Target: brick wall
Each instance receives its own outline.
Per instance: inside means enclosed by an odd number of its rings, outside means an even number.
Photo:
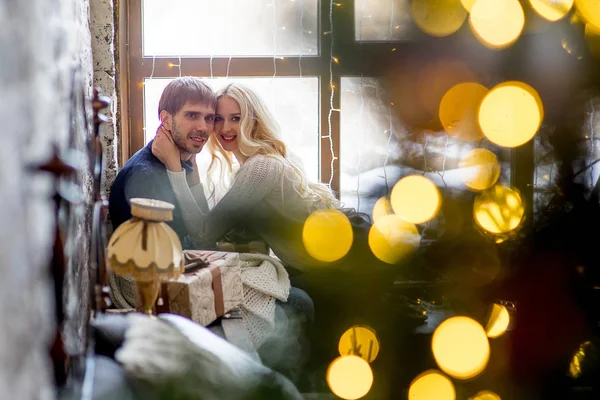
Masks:
[[[50,156],[52,146],[57,145],[62,149],[73,147],[85,153],[86,131],[72,121],[82,121],[82,109],[72,103],[72,93],[85,93],[89,98],[92,86],[92,57],[88,0],[35,0],[23,1],[9,0],[0,4],[0,92],[3,105],[0,109],[2,124],[0,156],[0,284],[0,391],[2,398],[23,400],[53,398],[52,373],[48,356],[48,347],[54,331],[52,292],[48,272],[48,261],[51,255],[52,231],[54,222],[51,195],[54,185],[49,177],[29,172],[26,166],[44,161]],[[71,211],[71,233],[74,263],[70,265],[69,291],[76,296],[83,296],[83,291],[89,235],[89,211],[84,204]],[[87,300],[84,296],[73,300],[68,305],[70,317],[83,318]],[[70,348],[75,351],[80,347],[78,322],[67,333]],[[83,172],[76,180],[85,199],[90,197],[89,175]]]

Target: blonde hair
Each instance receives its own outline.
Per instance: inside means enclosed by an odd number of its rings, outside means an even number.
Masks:
[[[249,157],[260,154],[278,159],[291,168],[294,172],[296,177],[295,181],[298,185],[296,190],[301,197],[313,197],[316,202],[322,202],[328,207],[336,207],[340,204],[329,187],[320,183],[309,182],[301,168],[288,157],[286,145],[281,139],[279,134],[280,128],[272,113],[268,109],[264,101],[251,89],[244,85],[237,83],[232,83],[217,92],[217,100],[226,95],[238,103],[241,112],[240,125],[240,133],[238,137],[239,149],[244,156]],[[230,184],[233,173],[233,155],[222,148],[215,134],[208,139],[207,146],[212,158],[207,172],[207,176],[214,176],[214,169],[219,168],[219,180],[221,189],[225,189],[224,183]]]

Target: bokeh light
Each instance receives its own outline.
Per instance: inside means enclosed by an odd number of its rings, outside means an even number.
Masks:
[[[522,82],[510,81],[498,85],[491,90],[482,101],[479,110],[478,120],[484,135],[491,141],[501,146],[511,148],[519,146],[531,140],[538,130],[543,118],[543,108],[541,100],[537,92],[530,86]]]
[[[576,40],[572,39],[563,38],[561,41],[561,45],[564,50],[569,54],[573,56],[577,59],[582,59],[583,57],[582,44]]]
[[[483,85],[473,82],[464,82],[454,86],[445,93],[440,103],[439,114],[440,122],[449,135],[467,141],[475,141],[480,139],[483,135],[479,126],[478,119],[478,110],[482,100],[488,92],[488,89]]]
[[[525,21],[525,17],[523,9],[518,0],[478,0],[471,6],[469,21],[472,29],[475,35],[482,43],[488,47],[497,49],[504,48],[515,42],[520,35],[523,29]]]
[[[463,6],[465,9],[466,10],[470,12],[472,7],[476,0],[461,0],[461,2]]]
[[[304,224],[302,236],[304,245],[308,253],[317,260],[325,262],[331,262],[339,260],[347,254],[353,242],[353,233],[351,225],[347,217],[341,212],[337,210],[329,209],[327,210],[318,210],[312,213],[307,219]]]
[[[418,247],[420,243],[420,236],[415,225],[405,221],[394,213],[380,218],[371,226],[369,233],[368,242],[372,253],[379,259],[389,264],[395,264]]]
[[[419,375],[411,382],[408,395],[408,400],[456,400],[456,393],[453,382],[449,378],[438,371],[434,370],[428,370]]]
[[[330,365],[327,371],[326,379],[330,389],[335,395],[343,399],[358,399],[364,396],[370,391],[374,377],[370,366],[368,362],[357,356],[352,355],[348,356],[342,356],[335,359]]]
[[[406,221],[416,224],[427,222],[437,214],[441,205],[441,196],[436,186],[432,181],[421,175],[410,175],[399,180],[395,185],[391,193],[391,204],[394,212]]]
[[[373,208],[372,215],[374,223],[375,222],[384,216],[392,214],[393,210],[389,201],[387,197],[385,196],[377,200]]]
[[[485,390],[479,392],[469,399],[470,400],[501,400],[501,397],[495,393],[490,391]]]
[[[474,217],[477,224],[483,229],[491,233],[498,234],[507,233],[515,229],[519,226],[524,215],[524,206],[518,192],[514,190],[501,185],[497,185],[492,188],[479,194],[475,200],[474,205]]]
[[[600,58],[600,28],[596,27],[589,23],[585,25],[585,38],[588,50],[590,55],[595,58]]]
[[[571,360],[569,367],[569,376],[573,378],[578,378],[582,373],[582,365],[586,357],[586,353],[590,350],[591,346],[591,341],[586,341],[581,344]]]
[[[362,358],[369,363],[373,362],[376,358],[379,352],[380,346],[378,338],[373,330],[364,326],[356,325],[347,330],[341,337],[338,345],[338,349],[341,356],[350,355],[355,355]]]
[[[435,360],[442,371],[453,377],[460,379],[470,379],[480,374],[485,368],[489,359],[490,351],[488,339],[482,326],[476,321],[470,318],[462,316],[450,318],[446,320],[436,328],[432,338],[432,349]]]
[[[459,166],[463,175],[463,181],[471,190],[480,191],[485,190],[493,186],[497,181],[500,175],[501,167],[495,154],[489,150],[478,148],[470,151],[463,157],[459,160]]]
[[[575,0],[575,5],[579,13],[583,19],[587,22],[600,29],[600,1],[596,0]]]
[[[569,12],[573,6],[574,0],[529,0],[532,7],[539,15],[549,21],[556,21],[566,16]]]
[[[411,11],[413,19],[419,28],[424,32],[432,36],[441,37],[447,36],[459,30],[466,18],[467,13],[459,0],[411,0]]]
[[[510,316],[508,311],[505,306],[498,304],[494,304],[491,311],[490,317],[486,326],[486,333],[489,338],[495,338],[499,337],[505,333],[509,325],[510,321]]]

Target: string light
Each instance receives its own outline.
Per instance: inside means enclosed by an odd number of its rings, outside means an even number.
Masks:
[[[299,74],[301,82],[302,82],[302,57],[304,49],[303,48],[303,33],[305,32],[304,27],[304,7],[303,0],[300,0],[300,52],[298,60]],[[307,31],[310,35],[313,31]],[[303,119],[303,125],[304,123],[304,117]]]
[[[329,140],[331,159],[330,168],[329,187],[331,187],[333,181],[334,175],[334,169],[335,161],[337,158],[335,155],[332,138],[332,124],[331,120],[333,112],[338,110],[334,108],[334,92],[335,87],[333,81],[333,61],[334,39],[333,35],[331,35],[330,46],[329,76],[330,84],[330,108],[328,114],[328,135],[324,137]],[[330,0],[329,7],[329,25],[331,30],[324,34],[330,33],[333,29],[333,2],[334,1]]]
[[[360,81],[360,94],[361,100],[359,112],[358,123],[360,132],[359,143],[361,149],[364,142],[364,129],[362,129],[362,126],[364,114],[364,76],[361,72]],[[358,151],[358,156],[356,168],[357,176],[356,194],[357,200],[357,211],[360,212],[361,211],[360,206],[361,201],[360,190],[361,173],[362,155],[362,151]],[[359,41],[362,51],[362,19],[363,18],[359,18]],[[361,7],[361,17],[365,4],[366,0],[363,0]]]
[[[151,73],[147,80],[150,82],[153,80],[155,71],[156,57],[154,54],[152,57],[152,68]],[[145,123],[143,123],[143,130],[144,140],[146,134],[147,128],[145,125]],[[145,90],[146,81],[144,80],[142,80],[141,85],[144,89]]]
[[[590,112],[589,113],[589,128],[591,132],[591,139],[590,137],[591,145],[591,152],[592,156],[595,155],[595,130],[594,126],[595,114],[595,108],[593,104],[589,103]],[[594,168],[590,168],[590,184],[593,188],[594,184]]]
[[[391,3],[391,7],[389,25],[389,40],[392,40],[393,32],[392,28],[393,24],[394,12],[394,4],[395,2],[393,0],[389,3]]]
[[[277,71],[276,59],[277,49],[277,15],[276,13],[277,9],[275,1],[272,3],[273,9],[273,63],[273,67],[272,86],[271,84],[272,92],[272,104],[276,104],[273,97],[274,95],[274,83]]]
[[[298,58],[299,78],[301,83],[304,83],[303,77],[302,62],[302,58],[304,51],[303,35],[306,31],[304,28],[304,5],[303,0],[301,0],[299,5],[300,9],[300,27],[299,31],[300,53]],[[307,116],[307,112],[302,112],[302,116],[300,130],[301,134],[303,134],[305,129]],[[307,105],[301,103],[301,107],[305,110]],[[320,168],[318,168],[318,179],[320,179]],[[318,162],[317,166],[320,167],[320,162]],[[309,34],[313,32],[308,31]]]
[[[386,189],[386,196],[390,193],[387,174],[387,164],[389,160],[391,139],[393,135],[394,129],[393,123],[393,119],[391,107],[394,104],[389,102],[388,107],[389,129],[389,134],[386,147],[386,154],[384,159],[383,172],[384,181]],[[393,30],[392,30],[394,14],[394,1],[391,1],[391,7],[389,25],[389,40],[392,40],[392,36]]]
[[[232,59],[231,35],[229,30],[225,30],[227,31],[227,42],[229,50],[229,54],[226,72],[226,79],[230,78],[229,77],[230,67]],[[232,7],[232,3],[230,3],[234,0],[229,0],[227,4],[228,12],[228,14],[231,14]]]

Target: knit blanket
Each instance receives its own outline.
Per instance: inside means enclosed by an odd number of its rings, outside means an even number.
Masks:
[[[286,302],[289,295],[290,287],[289,275],[282,264],[278,259],[263,254],[247,253],[239,253],[244,299],[240,307],[243,319],[246,325],[255,349],[258,349],[274,330],[275,326],[275,300]],[[133,279],[118,277],[109,270],[109,281],[111,288],[111,298],[116,308],[127,309],[135,308],[136,300],[136,287]]]
[[[278,259],[263,254],[247,253],[241,253],[240,258],[244,296],[244,300],[241,306],[242,313],[256,350],[274,330],[275,326],[274,318],[275,314],[275,304],[276,300],[287,302],[290,290],[290,282],[288,273],[282,264]]]

